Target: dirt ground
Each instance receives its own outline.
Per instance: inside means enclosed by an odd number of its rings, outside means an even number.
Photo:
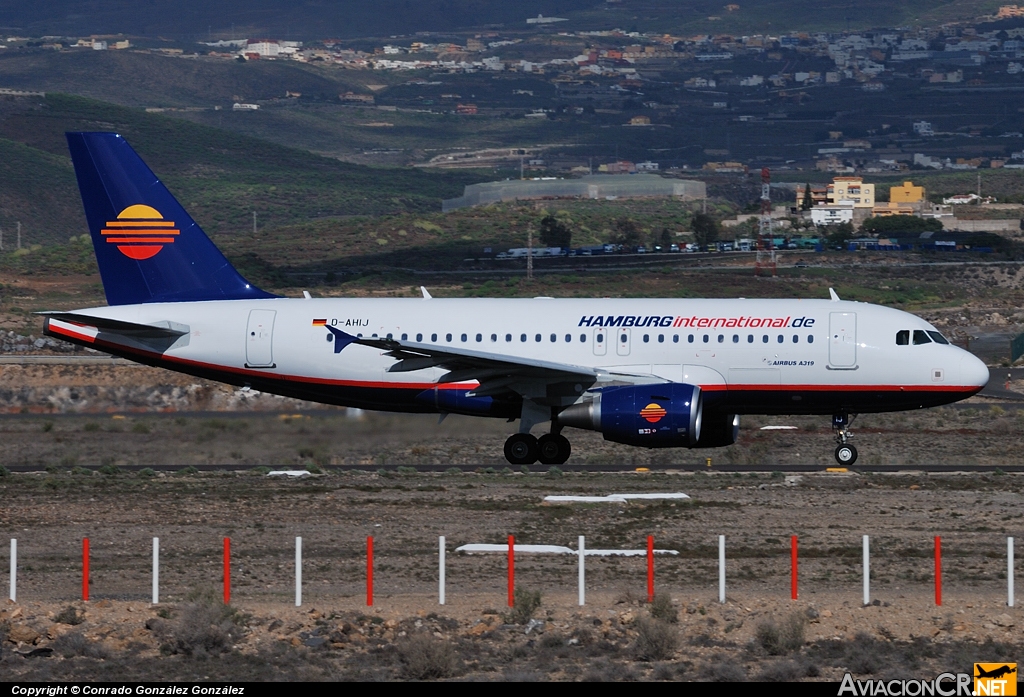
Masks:
[[[1023,477],[1014,474],[900,475],[813,474],[794,476],[710,473],[512,474],[340,471],[288,481],[242,470],[222,473],[12,474],[0,479],[0,537],[18,539],[18,603],[0,606],[1,670],[14,679],[364,679],[437,678],[496,680],[839,680],[847,669],[863,677],[933,677],[944,670],[967,671],[974,660],[1016,660],[1024,646],[1020,610],[1006,605],[1006,536],[1021,537]],[[644,557],[587,557],[585,607],[577,606],[577,556],[518,554],[515,585],[541,597],[531,615],[522,597],[514,613],[506,607],[506,561],[503,554],[464,554],[455,549],[467,543],[504,543],[510,533],[519,543],[575,546],[583,534],[588,549],[642,549],[649,534],[657,547],[679,553],[655,556],[656,603],[647,604]],[[548,505],[545,495],[686,492],[691,500]],[[232,538],[232,605],[220,605],[222,537]],[[150,606],[151,539],[161,538],[161,606]],[[727,603],[717,601],[717,538],[727,538]],[[303,607],[294,608],[294,537],[303,537]],[[862,536],[871,535],[871,605],[862,606]],[[943,605],[935,606],[933,547],[935,535],[943,537]],[[375,603],[366,607],[366,537],[374,536]],[[90,602],[81,603],[81,538],[90,538]],[[438,537],[446,536],[447,604],[438,605]],[[799,601],[790,600],[790,535],[799,538]],[[8,569],[7,544],[0,551],[0,569]]]

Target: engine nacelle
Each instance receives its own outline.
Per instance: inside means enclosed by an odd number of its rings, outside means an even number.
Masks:
[[[700,386],[678,383],[603,388],[591,401],[572,405],[558,414],[557,422],[562,425],[602,432],[605,440],[636,446],[653,448],[668,447],[694,447],[700,439],[703,401]]]
[[[705,415],[703,426],[698,442],[692,447],[699,448],[708,448],[729,446],[737,442],[739,431],[739,415],[725,414],[727,415]]]

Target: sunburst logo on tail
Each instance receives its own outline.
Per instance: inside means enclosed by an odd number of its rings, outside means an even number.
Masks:
[[[119,213],[116,220],[107,222],[101,233],[109,244],[115,244],[121,253],[134,260],[144,260],[155,256],[166,244],[173,244],[180,232],[173,221],[165,220],[160,212],[149,206],[138,204],[127,207]]]

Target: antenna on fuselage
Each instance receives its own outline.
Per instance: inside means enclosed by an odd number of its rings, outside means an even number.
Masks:
[[[839,302],[840,298],[833,288],[830,287],[829,290],[830,297],[832,302]]]

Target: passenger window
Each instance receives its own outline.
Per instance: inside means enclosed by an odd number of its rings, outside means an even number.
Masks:
[[[571,334],[567,334],[566,333],[565,338],[566,343],[571,343],[572,339]]]
[[[794,344],[799,342],[799,336],[794,334],[793,337],[793,342]]]
[[[949,345],[950,342],[939,332],[937,331],[928,330],[927,333],[936,343],[944,345]]]
[[[373,333],[372,336],[372,338],[378,338],[378,337],[377,333]]]
[[[496,342],[497,340],[497,336],[496,334],[492,334],[491,336],[491,340],[492,342]]]
[[[921,345],[931,343],[931,340],[926,332],[922,330],[914,330],[913,335],[913,345]]]
[[[596,336],[596,342],[599,344],[603,343],[604,339],[603,334],[598,333]]]
[[[462,342],[466,342],[468,337],[467,338],[467,334],[463,333],[461,336],[461,340]]]
[[[393,335],[392,333],[388,333],[386,336],[386,337],[388,340],[392,340],[393,339]]]
[[[664,343],[664,335],[660,334],[658,336],[658,342],[660,343]]]
[[[405,333],[404,332],[401,336],[401,340],[405,341],[406,340],[408,339],[408,335]]]
[[[524,334],[521,334],[521,342],[526,342],[527,340],[527,336],[524,332]]]
[[[586,338],[587,340],[586,334],[581,334],[580,337],[580,342],[582,343],[586,343]]]
[[[679,336],[680,335],[676,334],[674,335],[673,336],[673,343],[678,343],[679,341]]]
[[[909,345],[909,338],[910,334],[909,330],[899,330],[896,335],[896,345]]]
[[[784,336],[780,334],[777,338],[777,342],[781,344],[782,343],[784,342]]]
[[[511,342],[512,340],[512,335],[510,334],[506,334],[505,339],[506,342]]]
[[[769,341],[769,336],[767,335],[763,335],[762,339],[762,343],[763,343],[767,344]]]
[[[703,341],[704,343],[708,343],[710,338],[709,335],[705,334],[704,336],[703,334]]]
[[[732,338],[733,343],[738,343],[739,341],[739,335],[735,334],[734,334]]]
[[[552,333],[550,336],[550,341],[553,343],[557,341],[557,337],[556,334]]]
[[[625,332],[620,336],[620,340],[622,344],[626,344],[628,340],[628,336]]]
[[[435,342],[437,341],[437,337],[438,335],[436,333],[432,333],[434,334],[431,334],[431,342]],[[449,339],[450,341],[450,336]]]
[[[754,341],[754,336],[752,335],[748,335],[747,341],[749,342],[747,343],[753,343]]]
[[[718,343],[723,343],[724,341],[724,335],[720,334],[719,336],[718,334]]]
[[[480,333],[476,334],[476,342],[478,342],[478,343],[482,341],[482,334],[478,334]]]
[[[807,338],[807,342],[809,343],[813,343],[814,339],[813,335],[808,335]]]
[[[535,342],[541,342],[542,340],[542,335],[538,333],[538,334],[535,335]]]
[[[422,333],[417,333],[416,336],[416,341],[418,342],[422,342],[422,337],[423,337]]]
[[[453,334],[449,333],[447,334],[446,335],[446,341],[451,342],[452,340],[452,335]]]
[[[645,343],[649,343],[650,337],[648,334],[644,334],[643,337],[643,342]]]
[[[688,343],[694,343],[694,336],[695,335],[692,334],[688,335]]]

